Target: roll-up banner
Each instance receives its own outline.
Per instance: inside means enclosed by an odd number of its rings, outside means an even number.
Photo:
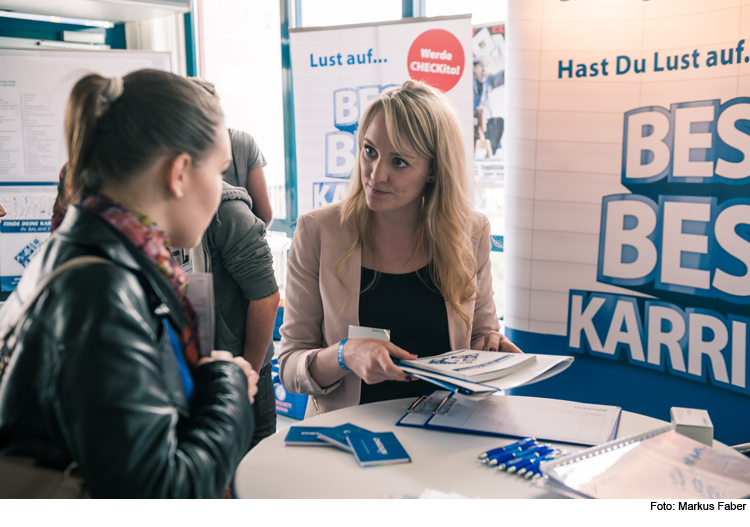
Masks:
[[[290,45],[292,65],[297,174],[297,202],[299,215],[343,198],[356,160],[356,136],[361,113],[386,88],[399,85],[409,78],[421,80],[443,91],[453,103],[464,128],[467,162],[473,158],[472,49],[470,15],[422,19],[410,19],[374,24],[290,30]]]
[[[568,373],[518,392],[615,405],[668,421],[672,406],[708,409],[717,439],[732,444],[750,441],[750,392],[747,357],[750,314],[750,3],[739,0],[574,0],[518,0],[509,4],[508,79],[506,222],[506,322],[509,336],[528,352],[574,354],[577,361]]]

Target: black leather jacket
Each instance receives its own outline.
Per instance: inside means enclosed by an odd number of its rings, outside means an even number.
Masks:
[[[45,464],[62,469],[74,460],[93,497],[219,497],[227,486],[240,460],[248,450],[253,433],[253,412],[247,396],[247,380],[238,366],[228,362],[212,362],[194,369],[195,401],[188,407],[174,354],[162,320],[165,316],[180,335],[184,324],[179,301],[160,272],[120,233],[99,217],[70,206],[64,222],[34,259],[0,313],[0,328],[20,305],[18,298],[27,298],[40,278],[62,263],[79,255],[96,255],[111,259],[118,265],[95,264],[74,269],[63,275],[43,293],[29,317],[24,322],[12,359],[0,385],[0,455],[31,455]]]

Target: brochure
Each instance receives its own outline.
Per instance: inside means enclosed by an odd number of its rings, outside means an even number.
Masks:
[[[356,459],[361,466],[370,466],[390,464],[409,463],[411,460],[408,454],[398,440],[393,432],[371,433],[373,432],[363,433],[353,432],[347,436],[347,440]]]
[[[435,356],[420,358],[412,360],[403,360],[399,363],[419,369],[443,375],[473,382],[481,382],[501,378],[512,373],[536,360],[536,355],[517,353],[497,352],[474,350],[458,350]]]

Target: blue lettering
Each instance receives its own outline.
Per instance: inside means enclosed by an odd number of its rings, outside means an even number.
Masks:
[[[572,60],[568,60],[568,66],[563,66],[563,62],[562,61],[558,61],[558,79],[563,77],[562,76],[563,72],[567,71],[568,75],[568,79],[572,77],[573,64]]]
[[[572,352],[621,361],[627,360],[631,364],[660,371],[668,370],[670,374],[705,383],[710,383],[734,391],[750,395],[747,383],[747,329],[750,319],[732,315],[725,317],[714,311],[698,308],[683,309],[674,304],[624,295],[571,290],[569,294],[568,341],[567,349]],[[641,324],[643,312],[645,324]]]
[[[616,74],[619,75],[627,73],[630,69],[631,65],[631,59],[627,56],[618,56],[617,61]]]
[[[720,183],[731,185],[745,185],[750,183],[750,97],[739,97],[720,104],[720,100],[701,101],[672,104],[669,110],[655,106],[636,109],[625,113],[622,165],[622,182],[625,186],[651,184],[664,178],[673,183],[703,184]]]

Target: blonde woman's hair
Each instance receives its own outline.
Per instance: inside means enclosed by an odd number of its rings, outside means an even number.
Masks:
[[[416,153],[428,160],[434,182],[426,184],[417,233],[417,250],[426,248],[430,258],[429,272],[431,277],[443,296],[466,324],[466,335],[470,335],[473,317],[461,304],[478,297],[479,291],[473,278],[477,271],[477,265],[472,248],[472,206],[469,196],[469,184],[473,181],[466,160],[464,140],[459,122],[452,105],[442,93],[421,82],[409,80],[400,86],[383,92],[364,112],[359,123],[358,154],[362,150],[365,131],[378,113],[383,112],[389,138],[398,153],[404,155],[409,143]],[[354,230],[354,244],[337,264],[337,275],[340,264],[364,244],[374,249],[372,242],[373,215],[366,202],[359,160],[353,170],[348,196],[342,201],[341,226]]]

